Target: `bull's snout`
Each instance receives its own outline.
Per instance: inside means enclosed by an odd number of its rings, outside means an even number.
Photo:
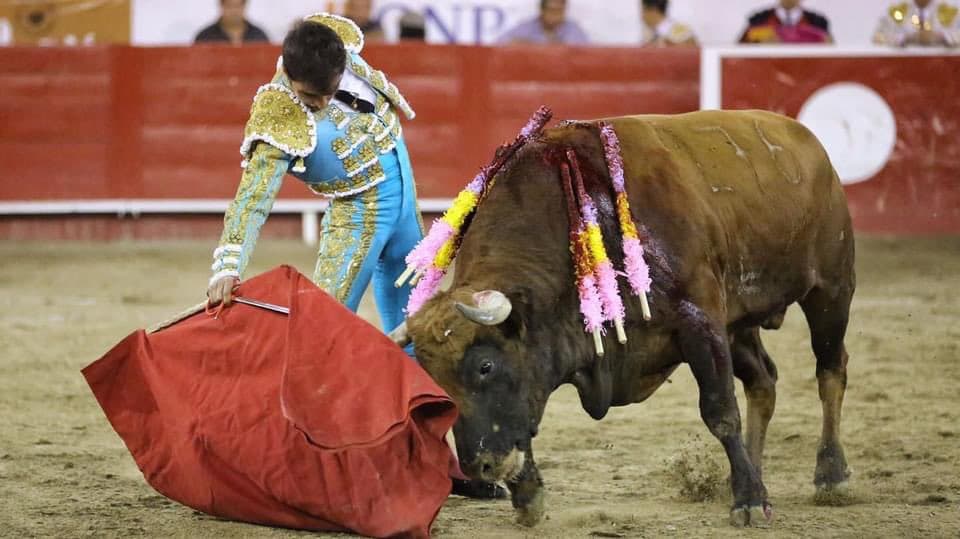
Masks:
[[[494,481],[498,479],[495,472],[499,466],[499,460],[490,452],[479,453],[473,461],[464,467],[464,472],[472,478],[490,481]]]
[[[522,470],[525,458],[524,452],[515,447],[505,455],[498,455],[489,451],[480,452],[470,463],[460,463],[463,470],[470,478],[488,481],[510,480],[518,476]]]

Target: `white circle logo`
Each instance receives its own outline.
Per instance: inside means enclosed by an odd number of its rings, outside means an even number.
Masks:
[[[891,157],[897,138],[895,117],[888,103],[874,90],[862,84],[846,82],[825,86],[813,94],[801,108],[797,119],[817,136],[825,148],[843,184],[851,184],[868,180],[881,171]]]

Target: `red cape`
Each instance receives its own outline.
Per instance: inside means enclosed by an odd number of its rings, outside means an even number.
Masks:
[[[136,331],[82,371],[108,419],[127,446],[150,485],[168,497],[203,512],[233,520],[311,530],[349,531],[377,537],[397,535],[428,536],[429,528],[450,491],[449,467],[450,451],[443,438],[456,419],[456,406],[420,367],[384,335],[331,298],[294,269],[284,266],[244,282],[237,294],[291,308],[289,316],[237,303],[214,317],[201,312],[154,334]]]

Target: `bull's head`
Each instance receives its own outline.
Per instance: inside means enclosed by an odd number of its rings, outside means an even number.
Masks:
[[[459,459],[464,472],[473,478],[491,481],[516,479],[523,470],[524,454],[529,450],[531,438],[535,435],[538,417],[531,417],[528,390],[521,368],[523,324],[508,297],[499,290],[440,294],[410,320],[409,333],[403,328],[394,333],[395,340],[401,341],[408,335],[414,339],[418,359],[424,367],[460,406],[461,414],[454,431]]]
[[[525,508],[534,509],[531,524],[539,518],[536,507],[540,504],[540,478],[532,459],[531,442],[537,430],[549,392],[555,385],[549,379],[553,370],[548,363],[534,369],[534,357],[527,342],[526,299],[522,292],[506,294],[496,290],[473,291],[466,288],[439,294],[409,320],[409,330],[403,327],[393,335],[402,344],[412,337],[420,363],[459,405],[461,414],[454,430],[459,461],[464,472],[472,478],[490,481],[506,480],[523,521]]]

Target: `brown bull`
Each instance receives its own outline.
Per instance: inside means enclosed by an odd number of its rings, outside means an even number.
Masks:
[[[472,478],[506,481],[521,522],[534,525],[543,515],[542,482],[530,449],[550,393],[563,383],[574,384],[587,413],[599,420],[609,407],[644,401],[663,383],[680,362],[688,364],[699,386],[699,407],[703,421],[722,444],[730,463],[733,495],[732,522],[738,525],[763,525],[772,517],[761,472],[765,431],[774,411],[776,370],[760,339],[759,328],[779,328],[788,305],[799,302],[809,324],[823,411],[823,428],[813,480],[820,491],[842,489],[849,474],[838,434],[848,357],[843,342],[854,287],[854,242],[844,192],[823,148],[806,127],[770,112],[709,112],[672,116],[639,116],[610,119],[621,141],[630,203],[644,241],[653,284],[650,296],[653,318],[645,322],[636,298],[627,299],[627,344],[619,345],[610,333],[604,339],[605,356],[598,358],[583,327],[568,241],[568,216],[556,156],[568,148],[575,149],[588,190],[599,207],[608,252],[618,267],[623,263],[609,178],[596,128],[576,124],[553,128],[521,149],[500,172],[463,239],[451,290],[438,294],[407,322],[421,364],[460,405],[462,416],[454,429],[461,466]],[[747,398],[746,442],[743,437],[732,377],[742,380]]]

